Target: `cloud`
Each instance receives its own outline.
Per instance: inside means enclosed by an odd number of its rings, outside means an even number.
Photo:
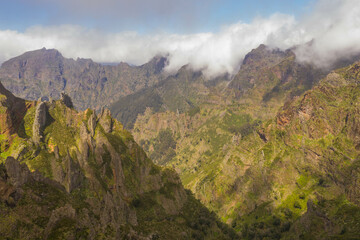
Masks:
[[[44,47],[49,48],[55,48],[62,52],[65,57],[78,58],[76,57],[90,58],[98,62],[118,62],[122,61],[137,65],[143,64],[156,55],[168,55],[169,63],[166,70],[173,72],[182,66],[188,64],[196,70],[201,70],[210,77],[225,73],[235,74],[239,67],[245,55],[254,48],[263,43],[273,47],[284,49],[297,46],[296,50],[297,58],[301,61],[310,61],[322,66],[327,66],[333,63],[336,59],[360,53],[360,6],[355,3],[359,0],[320,0],[311,14],[298,22],[293,16],[281,14],[275,14],[267,18],[256,18],[250,23],[239,22],[228,26],[224,26],[221,30],[215,33],[181,34],[160,33],[156,34],[141,34],[133,32],[108,33],[93,29],[87,29],[81,26],[67,25],[47,27],[37,26],[29,28],[25,32],[9,31],[0,31],[0,62],[4,61],[27,51]],[[114,0],[106,0],[110,3]]]
[[[332,65],[336,60],[344,58],[349,58],[360,54],[360,6],[358,0],[320,0],[317,5],[314,12],[298,24],[298,28],[305,29],[307,33],[313,40],[310,44],[306,44],[298,47],[296,53],[299,60],[308,62],[312,62],[322,67],[327,67]]]
[[[269,37],[293,26],[296,22],[292,16],[276,14],[267,19],[255,19],[251,24],[239,23],[225,27],[217,33],[204,33],[183,35],[166,33],[151,35],[142,35],[135,32],[105,33],[98,30],[91,30],[78,26],[67,25],[48,27],[35,26],[22,33],[14,31],[0,31],[0,62],[20,54],[25,51],[44,47],[58,49],[64,56],[74,58],[78,57],[89,58],[99,62],[118,62],[123,61],[138,65],[145,63],[156,55],[168,55],[169,60],[168,71],[175,71],[183,65],[189,64],[196,70],[202,70],[209,75],[215,75],[225,73],[233,73],[237,70],[242,59],[247,52],[262,43],[266,43]]]

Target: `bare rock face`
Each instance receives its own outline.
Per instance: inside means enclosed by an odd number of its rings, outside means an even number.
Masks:
[[[75,189],[81,186],[82,181],[84,177],[80,169],[79,163],[75,162],[70,155],[68,151],[67,154],[64,158],[60,159],[60,157],[58,153],[57,152],[57,157],[51,159],[51,167],[53,178],[53,179],[59,183],[65,188],[67,192],[71,192]],[[63,165],[64,167],[61,166]]]
[[[10,183],[16,187],[19,187],[23,185],[27,182],[28,182],[31,177],[31,174],[26,164],[22,164],[18,161],[12,157],[8,157],[5,162],[5,164],[6,170],[10,180]]]
[[[81,168],[85,168],[87,165],[87,161],[89,153],[88,136],[89,134],[85,123],[81,121],[80,126],[80,142],[79,149],[81,154],[80,155],[78,158],[79,158],[79,163]]]
[[[111,113],[109,109],[106,109],[102,108],[100,117],[99,118],[99,122],[100,124],[103,128],[106,133],[111,133],[112,131],[113,125],[113,121],[111,115]]]
[[[95,112],[93,112],[90,117],[88,121],[88,125],[90,133],[92,137],[95,135],[95,130],[97,122],[97,117]]]
[[[61,95],[61,100],[67,107],[72,108],[74,107],[71,99],[66,93],[62,92]]]
[[[45,126],[46,122],[47,108],[45,103],[43,102],[41,102],[41,103],[37,105],[35,115],[33,126],[33,141],[38,144],[39,143],[42,141],[43,135],[43,129]]]
[[[4,88],[0,81],[0,134],[8,133],[10,135],[16,133],[18,127],[21,123],[26,111],[27,106],[25,101],[16,97],[10,92]]]
[[[74,161],[71,157],[69,153],[69,151],[65,160],[66,162],[66,172],[65,187],[68,192],[70,192],[75,189],[79,187],[81,185],[82,175],[80,169],[80,167]]]
[[[54,49],[39,49],[11,59],[3,63],[0,68],[0,77],[3,81],[4,86],[19,97],[31,100],[36,100],[41,96],[47,96],[58,99],[62,91],[66,91],[73,100],[74,106],[78,109],[84,110],[88,108],[96,108],[100,110],[100,106],[107,105],[121,97],[157,83],[165,77],[162,70],[166,64],[166,58],[157,57],[142,66],[131,66],[125,63],[114,65],[104,65],[94,62],[90,59],[78,59],[76,60],[64,58],[60,52]],[[46,87],[41,89],[34,87],[39,84]]]

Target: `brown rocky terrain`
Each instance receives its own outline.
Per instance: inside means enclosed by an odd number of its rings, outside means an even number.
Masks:
[[[50,98],[59,98],[61,92],[65,90],[74,101],[77,109],[84,110],[90,107],[100,110],[101,106],[108,105],[122,96],[130,94],[143,88],[151,86],[163,79],[162,71],[166,63],[166,59],[161,57],[155,57],[149,62],[141,66],[131,66],[125,63],[121,63],[117,65],[104,65],[94,62],[90,59],[78,59],[76,60],[64,58],[59,51],[52,49],[44,49],[27,52],[22,55],[9,60],[2,64],[0,70],[0,79],[4,86],[17,96],[29,100],[36,100],[41,97]]]

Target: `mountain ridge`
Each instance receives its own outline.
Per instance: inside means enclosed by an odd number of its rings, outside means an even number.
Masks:
[[[58,50],[54,49],[48,50],[44,48],[43,49],[27,52],[17,57],[11,59],[3,63],[0,69],[0,78],[6,88],[7,88],[18,96],[30,100],[36,100],[40,97],[52,98],[59,98],[61,91],[66,91],[72,98],[76,104],[76,109],[83,110],[90,107],[100,110],[101,106],[106,106],[119,97],[136,91],[159,82],[163,78],[162,71],[166,64],[166,58],[157,56],[144,65],[138,66],[131,66],[122,62],[114,66],[97,64],[90,59],[77,58],[77,60],[64,58]]]
[[[324,77],[323,73],[313,75],[314,71],[305,66],[298,66],[292,54],[283,60],[260,69],[263,64],[254,63],[255,72],[247,70],[251,65],[239,71],[240,76],[234,79],[238,85],[228,91],[228,97],[216,103],[199,103],[197,111],[181,113],[171,111],[155,112],[150,109],[138,117],[132,131],[136,140],[156,163],[173,167],[179,174],[184,185],[193,191],[197,198],[209,208],[219,214],[225,222],[241,233],[244,239],[307,239],[313,236],[317,239],[356,239],[360,233],[355,229],[358,223],[359,207],[357,199],[358,160],[358,123],[357,116],[359,63],[335,70]],[[270,98],[264,99],[268,92],[272,93]],[[278,85],[278,91],[272,91]],[[327,229],[326,224],[333,226]],[[310,76],[309,80],[303,77]]]

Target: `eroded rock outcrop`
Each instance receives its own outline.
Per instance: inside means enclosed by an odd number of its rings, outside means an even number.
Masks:
[[[40,102],[36,107],[35,116],[33,124],[33,141],[37,144],[38,144],[42,141],[43,137],[43,130],[45,126],[46,122],[47,110],[46,104],[44,102]]]
[[[27,182],[28,182],[31,177],[30,171],[29,170],[26,164],[20,164],[17,160],[12,157],[8,157],[5,162],[6,171],[9,178],[10,183],[16,187],[20,187],[26,183]]]
[[[113,124],[113,120],[111,116],[111,113],[109,109],[106,109],[102,108],[101,113],[99,117],[99,122],[100,124],[103,128],[106,133],[110,133],[112,132]]]
[[[16,133],[17,130],[25,114],[28,106],[30,108],[30,103],[26,104],[25,101],[16,97],[10,92],[4,88],[0,81],[0,134],[5,133],[9,135]]]
[[[88,121],[88,126],[90,133],[92,137],[95,135],[95,130],[97,123],[97,117],[95,111],[93,112],[92,113]]]
[[[72,108],[74,107],[71,99],[65,92],[61,92],[61,98],[60,98],[61,100],[67,107]]]

